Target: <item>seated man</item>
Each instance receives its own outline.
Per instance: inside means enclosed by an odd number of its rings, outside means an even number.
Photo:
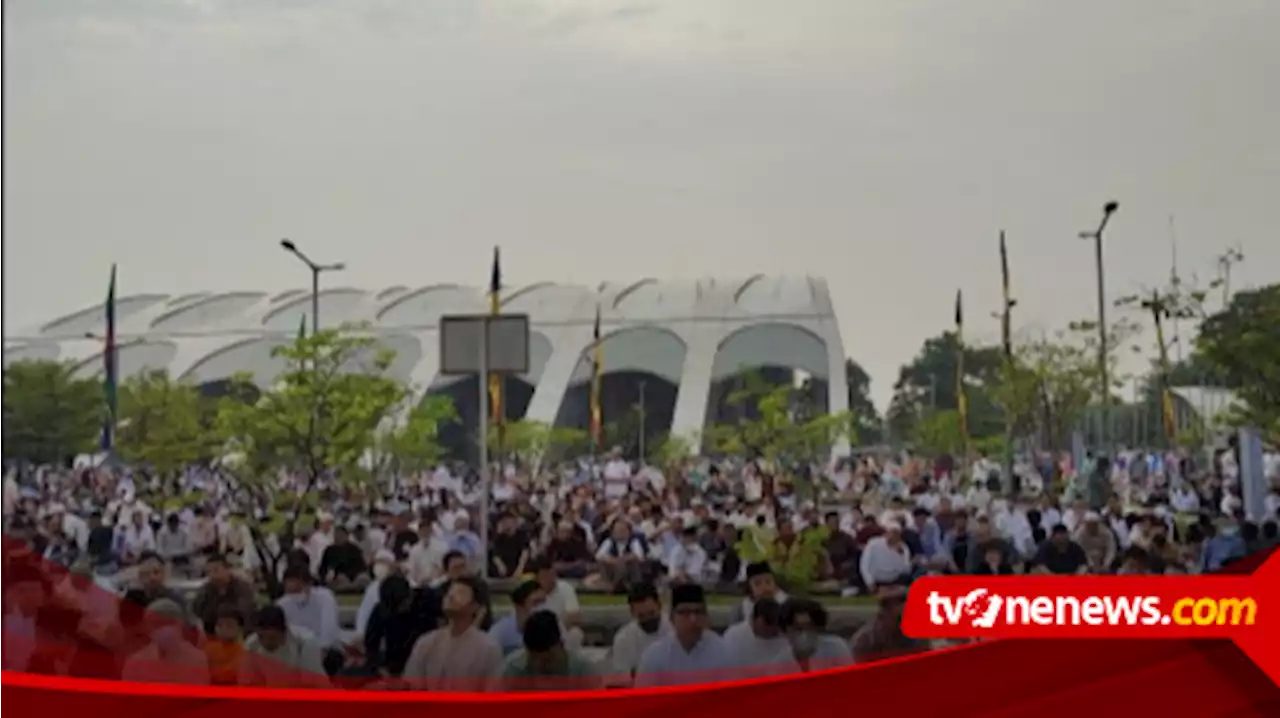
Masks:
[[[536,581],[531,580],[520,583],[510,594],[512,611],[496,621],[490,630],[490,635],[497,641],[505,656],[519,650],[523,645],[523,633],[525,624],[530,615],[542,607],[546,594]]]
[[[558,617],[548,611],[536,611],[525,622],[523,637],[524,648],[507,657],[502,668],[502,690],[590,690],[601,687],[601,680],[592,664],[577,652],[567,649],[563,641]]]

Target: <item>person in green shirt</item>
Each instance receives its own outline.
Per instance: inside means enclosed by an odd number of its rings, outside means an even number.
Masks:
[[[501,673],[502,690],[510,691],[590,690],[602,687],[603,683],[600,674],[588,659],[564,646],[559,621],[553,612],[537,611],[527,618],[523,632],[523,648],[505,658]]]

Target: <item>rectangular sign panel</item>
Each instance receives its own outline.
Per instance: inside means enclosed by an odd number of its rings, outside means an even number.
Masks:
[[[522,314],[498,315],[458,315],[442,317],[440,321],[440,372],[445,375],[467,375],[481,373],[481,338],[484,327],[488,327],[487,366],[488,372],[506,374],[526,374],[529,370],[529,317]]]

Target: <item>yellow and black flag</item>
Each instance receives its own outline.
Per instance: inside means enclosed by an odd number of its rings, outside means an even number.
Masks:
[[[503,385],[501,374],[490,372],[488,378],[488,388],[491,406],[490,419],[501,428],[504,424]],[[489,304],[490,314],[495,316],[499,314],[501,309],[501,284],[500,249],[496,245],[494,249],[489,290]]]
[[[597,304],[593,334],[592,357],[592,374],[589,398],[590,424],[591,437],[597,449],[602,449],[603,433],[601,395],[604,361],[601,331],[601,317],[600,308]]]
[[[965,388],[965,345],[963,327],[962,290],[957,290],[955,308],[956,358],[955,395],[960,432],[964,445],[966,457],[968,452],[968,403]]]

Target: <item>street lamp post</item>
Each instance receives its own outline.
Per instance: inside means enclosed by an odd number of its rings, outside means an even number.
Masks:
[[[1101,394],[1100,431],[1099,440],[1104,450],[1110,453],[1109,442],[1109,423],[1110,385],[1108,362],[1108,345],[1106,319],[1103,238],[1105,229],[1111,217],[1119,207],[1117,201],[1110,201],[1103,207],[1103,215],[1096,230],[1079,232],[1080,239],[1094,240],[1097,284],[1097,304],[1099,381]]]
[[[282,239],[280,244],[283,249],[296,257],[306,265],[311,272],[312,284],[311,300],[312,308],[312,332],[313,336],[319,332],[319,293],[320,275],[324,272],[334,272],[343,270],[346,266],[342,263],[320,264],[313,261],[306,255],[298,249],[294,242],[288,239]]]

